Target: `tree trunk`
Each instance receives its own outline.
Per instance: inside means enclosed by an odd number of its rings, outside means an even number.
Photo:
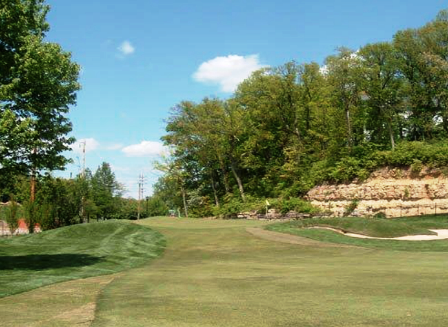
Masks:
[[[214,179],[212,173],[210,177],[211,181],[211,185],[213,190],[215,201],[215,203],[218,208],[220,207],[219,200],[218,198],[216,189]]]
[[[392,128],[392,121],[390,117],[389,116],[388,123],[388,127],[390,138],[392,150],[396,149],[395,148],[395,141]]]
[[[185,217],[188,218],[188,211],[186,199],[186,194],[185,190],[183,186],[183,184],[181,184],[181,190],[183,202],[184,208]]]
[[[220,154],[218,154],[218,159],[220,164],[220,168],[223,174],[223,181],[225,189],[226,194],[230,193],[230,187],[228,174],[227,169],[226,169],[222,158]]]
[[[310,130],[311,126],[310,122],[311,120],[311,114],[310,110],[309,105],[307,105],[305,106],[306,118],[306,131],[308,132]]]
[[[244,202],[246,202],[243,185],[241,180],[236,170],[234,161],[232,159],[231,165],[231,169],[237,182],[240,194],[243,201]]]
[[[349,108],[347,105],[345,111],[346,116],[347,130],[347,135],[348,147],[351,148],[352,148],[352,132],[351,128],[350,113]]]
[[[35,177],[36,174],[34,166],[31,170],[30,185],[30,201],[32,204],[35,200],[35,186],[36,182]],[[32,152],[33,156],[37,152],[36,148],[33,148]]]
[[[35,200],[35,186],[36,182],[35,177],[35,173],[34,168],[31,173],[30,182],[30,201],[32,204]]]

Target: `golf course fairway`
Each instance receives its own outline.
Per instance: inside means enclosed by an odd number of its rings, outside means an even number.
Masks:
[[[448,320],[448,282],[447,276],[448,258],[447,253],[394,251],[324,243],[297,237],[294,242],[288,242],[289,235],[285,237],[286,242],[267,240],[249,233],[247,229],[267,224],[259,221],[231,221],[164,218],[154,218],[139,221],[163,234],[167,240],[167,249],[162,257],[143,267],[130,270],[118,276],[102,289],[97,299],[93,326],[159,326],[197,327],[208,326],[277,326],[444,326]]]

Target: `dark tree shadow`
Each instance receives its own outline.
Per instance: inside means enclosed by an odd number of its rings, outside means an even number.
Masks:
[[[52,269],[87,266],[95,264],[103,260],[103,258],[89,255],[87,254],[44,254],[40,255],[36,254],[37,255],[8,256],[4,256],[0,255],[0,270],[12,270],[16,269],[21,270],[39,270]]]

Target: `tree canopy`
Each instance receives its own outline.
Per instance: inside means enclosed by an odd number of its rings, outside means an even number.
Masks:
[[[250,202],[256,199],[301,197],[314,185],[325,182],[345,182],[367,178],[371,171],[383,165],[407,166],[413,164],[415,160],[434,166],[441,166],[448,162],[447,148],[444,144],[448,136],[448,11],[442,11],[435,19],[422,27],[397,32],[391,41],[368,44],[356,51],[342,47],[326,59],[323,66],[313,62],[301,64],[292,61],[278,67],[265,68],[255,72],[239,85],[233,96],[227,99],[206,98],[198,103],[183,101],[174,107],[166,125],[165,144],[173,149],[171,161],[175,170],[166,170],[156,186],[155,196],[174,206],[183,206],[195,215],[210,215],[240,202]]]
[[[76,100],[76,92],[80,87],[78,82],[79,66],[71,60],[71,54],[63,50],[59,44],[47,42],[44,34],[50,29],[45,17],[50,8],[41,0],[7,0],[0,3],[0,175],[9,175],[13,172],[28,173],[32,170],[36,171],[62,169],[68,161],[62,154],[74,140],[68,134],[73,128],[67,116],[70,105],[74,105]]]

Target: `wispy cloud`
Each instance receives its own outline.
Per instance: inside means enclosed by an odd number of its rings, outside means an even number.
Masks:
[[[251,73],[266,66],[260,63],[258,55],[238,56],[240,55],[230,55],[226,56],[221,56],[202,63],[193,75],[193,79],[199,82],[210,84],[218,84],[222,92],[233,92],[242,81],[249,77]]]
[[[121,55],[126,56],[133,54],[135,52],[135,48],[131,43],[130,41],[126,40],[121,43],[122,44],[118,47],[119,53],[120,51]]]
[[[142,141],[141,143],[127,146],[122,149],[122,151],[126,156],[131,157],[137,157],[154,156],[161,155],[166,152],[165,148],[162,143],[158,142],[150,141]]]
[[[88,152],[96,150],[100,145],[100,143],[96,140],[93,138],[84,138],[78,140],[70,146],[75,153],[81,154],[83,149],[83,145],[85,141],[86,148],[86,152]]]

